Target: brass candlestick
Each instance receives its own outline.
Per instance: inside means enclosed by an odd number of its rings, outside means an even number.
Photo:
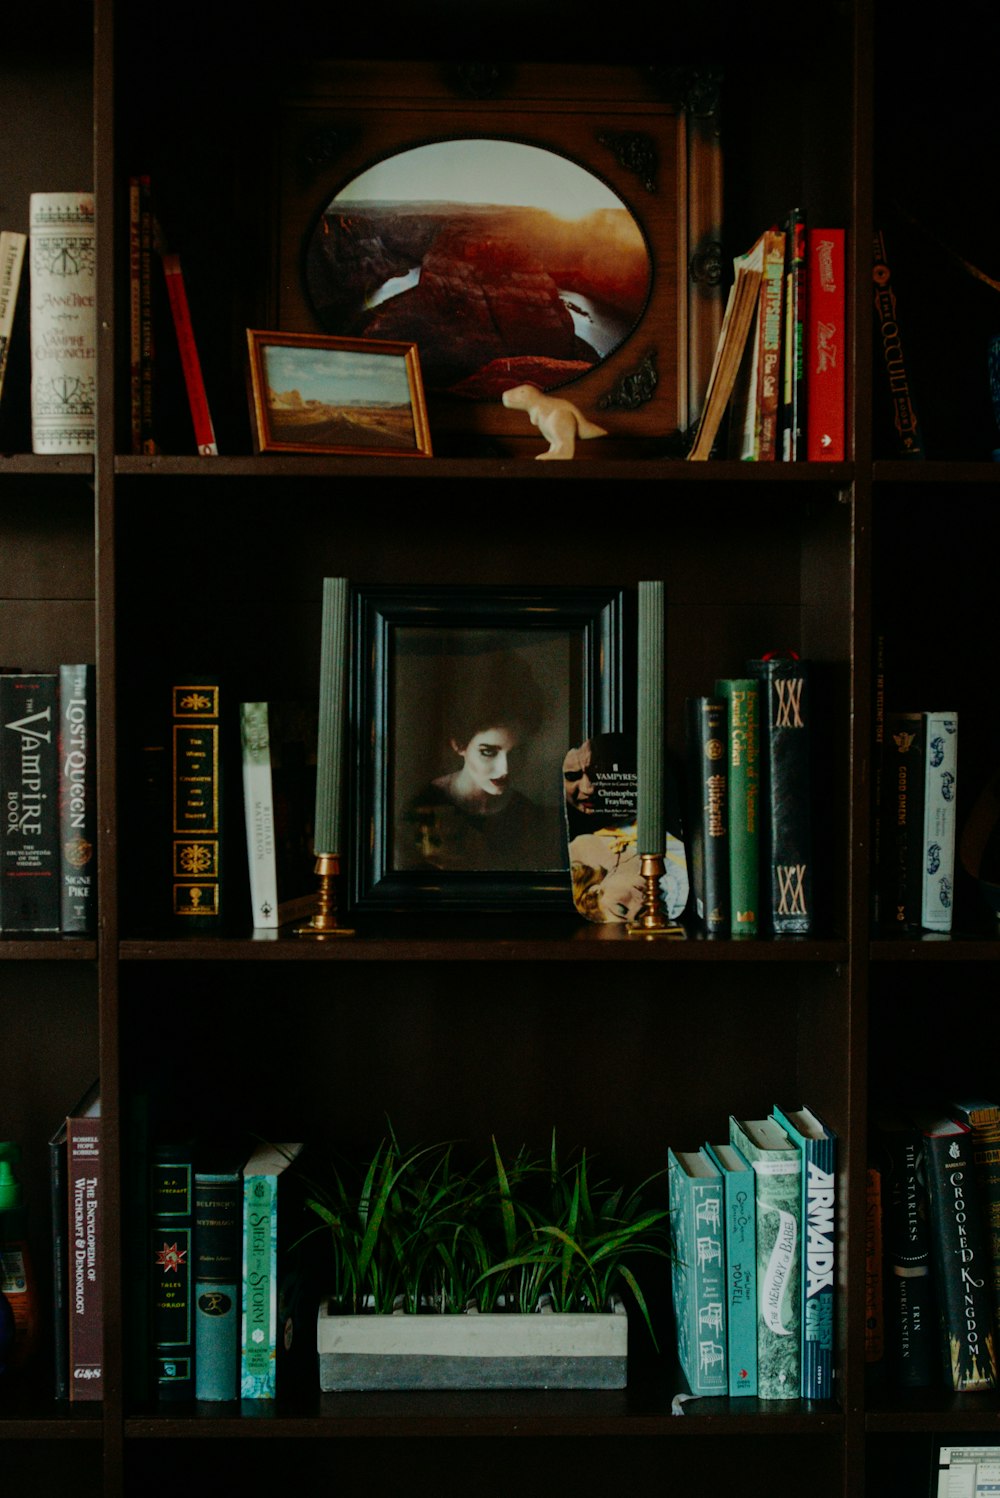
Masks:
[[[640,858],[640,876],[645,887],[643,903],[635,917],[626,928],[629,936],[683,938],[685,934],[683,927],[668,920],[664,906],[660,881],[665,871],[665,859],[663,855],[642,854]]]
[[[297,934],[320,940],[356,934],[354,930],[339,925],[337,917],[336,883],[340,870],[339,854],[317,854],[315,868],[319,881],[319,901],[317,911],[309,921],[295,928]]]

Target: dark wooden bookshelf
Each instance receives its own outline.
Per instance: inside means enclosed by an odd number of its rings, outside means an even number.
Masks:
[[[999,932],[970,875],[958,885],[951,937],[880,932],[870,918],[875,636],[887,633],[899,691],[923,707],[948,698],[961,715],[960,797],[971,795],[999,765],[1000,721],[990,694],[1000,436],[985,395],[984,340],[1000,331],[1000,295],[956,266],[956,253],[1000,281],[983,171],[1000,141],[993,67],[1000,19],[980,0],[921,28],[900,0],[827,7],[681,4],[652,40],[645,20],[554,0],[542,22],[525,0],[471,10],[457,0],[393,6],[378,19],[308,2],[279,19],[257,0],[235,11],[218,0],[151,8],[116,0],[61,0],[7,17],[0,69],[6,131],[0,156],[0,228],[26,229],[30,191],[94,187],[98,206],[99,399],[96,455],[32,455],[24,358],[11,364],[0,413],[0,655],[40,669],[87,658],[98,662],[100,925],[96,940],[0,938],[0,1137],[19,1141],[40,1285],[49,1276],[47,1138],[99,1071],[107,1126],[106,1400],[83,1408],[54,1402],[48,1341],[30,1378],[0,1382],[0,1464],[5,1489],[158,1498],[201,1476],[219,1488],[278,1481],[290,1495],[355,1482],[376,1498],[407,1482],[490,1495],[571,1487],[585,1495],[650,1486],[771,1497],[778,1479],[811,1498],[905,1498],[926,1490],[936,1440],[997,1439],[1000,1396],[896,1395],[869,1382],[864,1361],[864,1170],[869,1109],[893,1088],[997,1092]],[[847,226],[850,318],[847,460],[832,465],[678,461],[661,439],[585,449],[572,465],[441,449],[421,462],[252,453],[242,353],[246,327],[267,327],[275,102],[302,59],[365,58],[599,63],[721,70],[725,264],[798,202],[812,223]],[[668,597],[667,721],[671,752],[679,755],[683,700],[760,651],[792,647],[823,665],[830,725],[820,819],[824,856],[822,922],[808,940],[644,942],[554,916],[357,917],[358,936],[324,944],[284,931],[179,938],[135,921],[132,894],[147,873],[128,790],[136,704],[181,647],[208,659],[254,697],[317,691],[321,579],[332,574],[367,583],[621,584],[663,575]],[[829,1405],[698,1399],[675,1416],[670,1310],[656,1311],[662,1358],[637,1354],[624,1392],[321,1395],[272,1408],[149,1405],[130,1367],[121,1139],[140,1084],[172,1122],[299,1128],[330,1148],[379,1136],[388,1115],[415,1137],[563,1137],[638,1178],[664,1167],[667,1144],[686,1145],[792,1096],[814,1107],[841,1136],[836,1397]],[[200,459],[183,437],[153,457],[129,451],[127,178],[148,169],[186,266],[221,457]],[[899,267],[900,314],[928,449],[924,462],[902,461],[886,431],[883,374],[872,355],[870,246],[874,227],[886,226]]]

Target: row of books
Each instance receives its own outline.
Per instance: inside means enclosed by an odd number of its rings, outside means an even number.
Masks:
[[[836,1261],[837,1135],[809,1108],[775,1108],[769,1118],[729,1118],[728,1142],[668,1152],[669,1197],[674,1247],[672,1284],[678,1358],[691,1395],[755,1395],[763,1399],[829,1399],[832,1394],[834,1367],[833,1311]]]
[[[847,300],[845,282],[845,231],[841,228],[812,228],[800,210],[792,209],[783,225],[768,228],[747,252],[734,258],[734,273],[704,403],[689,459],[706,460],[718,449],[724,416],[728,413],[728,456],[747,461],[843,461],[846,451]]]
[[[94,667],[89,664],[66,664],[53,673],[0,673],[0,802],[4,812],[0,828],[0,934],[57,933],[92,936],[97,926],[96,823],[96,782],[94,740]]]
[[[885,930],[907,931],[921,929],[948,933],[952,930],[955,871],[958,753],[958,713],[952,710],[876,713],[877,757],[875,848],[875,911],[877,923]]]
[[[794,656],[772,656],[746,662],[746,676],[716,680],[714,694],[686,700],[686,737],[690,871],[695,911],[707,936],[808,935],[814,928],[810,665]]]
[[[126,1323],[133,1386],[163,1400],[272,1400],[292,1372],[313,1375],[308,1348],[315,1349],[315,1301],[305,1310],[306,1278],[300,1275],[293,1240],[301,1236],[305,1219],[287,1204],[290,1166],[302,1152],[300,1143],[198,1150],[190,1139],[146,1146],[146,1120],[138,1103],[129,1127],[125,1177],[128,1209],[123,1244],[128,1260]],[[90,1403],[103,1399],[105,1370],[102,1281],[106,1225],[104,1143],[99,1089],[95,1083],[49,1141],[53,1260],[53,1331],[56,1398]],[[290,1327],[301,1314],[304,1323],[294,1361],[290,1354]]]
[[[997,1388],[997,1309],[1000,1304],[1000,1105],[986,1098],[956,1099],[938,1111],[905,1110],[875,1115],[867,1171],[866,1251],[866,1358],[871,1376],[902,1390],[936,1386],[959,1392]]]

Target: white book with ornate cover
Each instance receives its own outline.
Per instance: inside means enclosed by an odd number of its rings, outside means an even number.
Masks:
[[[37,192],[30,196],[30,303],[32,447],[35,453],[94,452],[96,437],[96,283],[94,194],[90,193]]]

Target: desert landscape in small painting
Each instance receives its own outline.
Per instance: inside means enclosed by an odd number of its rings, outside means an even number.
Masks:
[[[273,440],[298,446],[413,449],[417,446],[410,404],[379,403],[332,404],[316,398],[304,398],[297,389],[278,393],[269,387],[267,399],[269,420]]]

